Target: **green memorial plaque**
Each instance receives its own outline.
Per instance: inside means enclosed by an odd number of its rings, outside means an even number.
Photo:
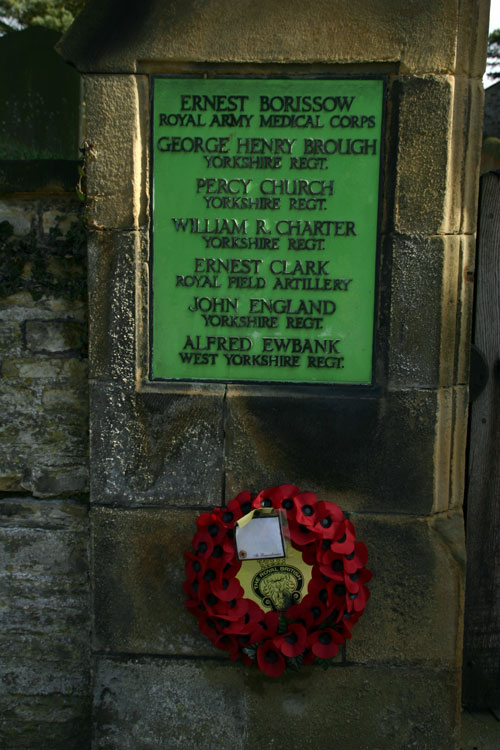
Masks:
[[[371,384],[372,369],[383,98],[382,79],[264,79],[172,77],[154,77],[152,144],[153,159],[152,326],[151,375],[153,379]]]

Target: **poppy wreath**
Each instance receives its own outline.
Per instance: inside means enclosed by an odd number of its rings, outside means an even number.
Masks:
[[[318,501],[315,493],[299,490],[296,486],[288,484],[260,491],[253,499],[248,491],[242,492],[225,507],[218,507],[199,516],[192,544],[194,551],[186,553],[186,580],[184,584],[187,609],[198,618],[198,628],[217,648],[228,651],[232,660],[241,659],[245,665],[255,665],[268,676],[280,676],[284,671],[295,672],[302,665],[319,663],[326,668],[350,635],[352,628],[362,615],[370,593],[366,585],[373,575],[365,567],[368,558],[366,544],[356,541],[354,525],[334,502]],[[282,509],[287,515],[290,544],[302,554],[302,560],[313,568],[307,592],[301,601],[281,611],[264,612],[258,604],[245,596],[237,576],[242,564],[236,556],[234,528],[238,520],[251,511],[260,508]]]

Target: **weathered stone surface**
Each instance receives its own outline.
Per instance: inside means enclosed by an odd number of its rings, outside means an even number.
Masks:
[[[70,189],[70,194],[51,195],[46,186],[44,191],[50,194],[44,195],[33,194],[29,199],[3,190],[1,186],[0,215],[2,221],[8,221],[13,227],[15,235],[20,238],[27,235],[33,228],[39,236],[56,229],[64,234],[68,232],[72,224],[77,220],[80,213],[80,205],[75,199],[73,182]],[[45,161],[44,170],[46,179],[50,181],[51,161]],[[71,257],[65,257],[66,265],[71,266]],[[77,172],[75,171],[75,182],[77,177]],[[56,242],[56,236],[52,239]],[[58,160],[55,165],[59,165]]]
[[[477,224],[477,211],[479,183],[478,175],[481,155],[484,95],[482,80],[470,80],[465,76],[455,76],[453,128],[449,145],[450,151],[450,192],[452,192],[452,207],[456,217],[448,231],[454,231],[456,226],[461,233],[475,233]]]
[[[63,317],[80,321],[87,321],[87,307],[83,300],[73,300],[48,296],[38,300],[34,300],[31,294],[25,291],[19,291],[12,294],[6,299],[0,299],[0,320],[22,321],[36,318],[50,320]]]
[[[448,173],[448,139],[451,135],[453,116],[453,78],[444,76],[429,76],[422,78],[411,76],[402,76],[393,83],[393,98],[397,113],[397,119],[392,126],[396,128],[396,162],[394,154],[390,156],[395,170],[394,199],[394,229],[401,234],[434,234],[458,230],[459,218],[453,209],[451,189],[457,176]]]
[[[438,529],[425,519],[352,516],[358,539],[365,542],[369,552],[368,568],[373,572],[373,578],[369,585],[371,596],[363,616],[353,629],[353,636],[347,645],[347,660],[359,663],[374,664],[426,666],[453,670],[461,661],[462,641],[461,613],[463,608],[464,544],[463,517],[458,514],[453,518],[442,517]],[[462,560],[456,560],[461,553]]]
[[[0,491],[25,491],[43,497],[85,492],[88,486],[87,447],[88,427],[85,288],[86,276],[82,230],[78,222],[79,208],[74,199],[34,196],[33,200],[18,197],[6,199],[4,217],[12,227],[2,234],[2,248],[0,264],[0,319],[2,358],[0,389],[0,403],[3,419],[0,429]],[[23,216],[31,229],[27,234],[18,232],[18,216]]]
[[[381,340],[379,350],[386,350],[389,387],[395,388],[452,386],[466,383],[468,379],[470,343],[470,326],[472,306],[474,240],[472,236],[449,235],[429,237],[395,235],[384,240],[384,264],[387,269],[382,296],[386,296],[386,288],[391,287],[390,301],[384,298],[381,302],[389,333],[384,325],[379,335],[389,337],[388,348]]]
[[[315,490],[321,498],[332,500],[348,511],[423,514],[430,512],[433,502],[436,392],[413,390],[389,393],[385,396],[361,395],[338,396],[329,391],[274,388],[262,389],[258,392],[242,386],[228,386],[226,440],[226,498],[234,497],[242,489],[257,491],[268,486],[291,482],[303,489]]]
[[[458,750],[459,677],[456,673],[436,670],[356,667],[335,667],[326,672],[314,667],[305,669],[298,675],[268,678],[258,672],[228,663],[142,659],[125,660],[98,659],[96,676],[94,745],[97,750],[151,750],[158,748],[216,747],[221,749],[252,750],[259,748],[315,750],[320,747],[341,747],[345,750],[384,750],[405,748],[417,750]]]
[[[473,308],[475,248],[476,239],[474,235],[461,235],[459,239],[458,249],[453,241],[448,247],[452,252],[446,252],[444,267],[444,285],[442,301],[442,324],[440,358],[440,385],[464,385],[469,382],[471,329]]]
[[[87,510],[85,505],[69,500],[46,501],[18,497],[1,499],[0,505],[0,603],[2,614],[2,627],[0,637],[0,657],[2,677],[0,681],[0,745],[10,750],[33,748],[44,750],[81,750],[88,747],[90,712],[89,630],[88,535]]]
[[[9,380],[21,379],[40,379],[52,381],[56,381],[61,379],[74,378],[77,380],[84,380],[87,369],[87,365],[86,361],[74,359],[62,359],[56,358],[38,359],[26,357],[21,359],[4,359],[3,364],[3,374],[5,378]]]
[[[5,199],[3,195],[0,201],[0,212],[2,216],[2,221],[8,220],[17,234],[24,234],[30,231],[32,219],[34,212],[34,206],[32,202],[22,201],[12,201],[12,199]]]
[[[20,323],[16,321],[0,320],[0,354],[19,355],[23,344],[22,337],[22,332]]]
[[[223,474],[223,394],[205,394],[198,392],[170,394],[166,393],[132,393],[111,384],[97,383],[91,386],[92,420],[91,426],[92,484],[92,502],[117,503],[132,506],[141,504],[203,506],[219,504],[222,490]]]
[[[435,467],[434,512],[439,513],[453,509],[462,511],[464,494],[464,466],[467,436],[468,414],[468,386],[458,386],[454,388],[443,388],[438,391],[438,403],[437,428],[434,463]]]
[[[247,62],[356,63],[390,62],[399,63],[404,72],[450,72],[455,68],[456,36],[460,23],[468,29],[470,20],[457,0],[426,1],[402,7],[395,0],[379,5],[368,4],[362,0],[354,0],[347,6],[340,1],[317,0],[306,4],[293,0],[284,5],[266,0],[242,0],[236,5],[228,0],[212,0],[203,4],[170,0],[167,6],[160,0],[146,2],[140,10],[116,12],[115,2],[90,2],[59,45],[60,54],[83,71],[106,72],[133,72],[138,68],[137,61]],[[476,36],[463,34],[461,56],[466,68],[471,48],[477,47],[484,60],[488,19],[483,7]],[[241,33],[241,19],[245,19],[246,34]]]
[[[402,234],[471,233],[475,232],[479,165],[481,142],[483,94],[481,81],[471,81],[465,77],[439,76],[399,76],[390,86],[389,123],[393,141],[389,151],[388,172],[389,198],[386,211],[392,217],[395,230]],[[393,148],[397,153],[397,162],[394,157]]]
[[[0,404],[3,410],[4,420],[0,429],[0,488],[7,491],[27,490],[39,496],[49,496],[86,491],[88,471],[87,466],[87,421],[86,362],[73,358],[60,358],[56,359],[19,357],[4,360],[2,382],[0,386]]]
[[[93,231],[89,238],[89,327],[91,359],[90,377],[94,379],[105,379],[128,383],[133,388],[136,382],[136,339],[135,310],[136,292],[135,285],[136,257],[140,251],[140,244],[145,245],[146,237],[141,233],[130,232],[116,233]]]
[[[446,252],[458,254],[459,239],[454,237],[438,237],[428,238],[420,236],[408,237],[395,236],[386,239],[384,253],[391,275],[390,314],[390,334],[388,351],[388,379],[391,387],[435,387],[439,384],[440,372],[441,317],[435,313],[441,309],[445,281],[443,270]]]
[[[86,168],[87,178],[87,205],[89,228],[131,229],[144,225],[147,219],[147,154],[149,138],[149,103],[148,80],[146,76],[116,76],[84,76],[84,95],[86,103],[86,139],[92,147],[92,154],[87,160]]]
[[[489,21],[489,0],[468,0],[460,5],[460,19],[457,43],[456,68],[457,74],[464,74],[468,72],[471,76],[481,78],[484,73],[486,64],[485,29]]]
[[[86,345],[86,328],[80,323],[69,321],[56,321],[30,320],[26,322],[25,334],[26,336],[26,346],[29,351],[40,354],[58,354],[76,352],[81,352]]]
[[[5,700],[5,711],[8,715],[8,719],[2,720],[0,726],[0,736],[5,750],[59,750],[88,750],[90,743],[91,727],[89,721],[91,702],[88,697],[64,695],[49,696],[23,696],[22,703],[17,696]]]
[[[182,589],[185,578],[184,553],[192,549],[191,541],[195,533],[197,512],[191,511],[148,509],[133,510],[94,508],[91,513],[93,573],[94,581],[94,644],[97,650],[125,653],[192,655],[204,654],[216,657],[220,654],[198,630],[196,620],[184,607],[185,596]]]

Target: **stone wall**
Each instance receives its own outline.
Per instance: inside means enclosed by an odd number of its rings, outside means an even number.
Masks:
[[[77,180],[76,165],[68,163],[63,170],[68,179],[61,179],[61,163],[0,164],[0,401],[2,412],[0,439],[0,600],[2,623],[0,642],[0,745],[5,749],[70,750],[89,747],[89,615],[87,495],[88,487],[87,415],[86,274],[85,230],[73,187]],[[28,170],[31,179],[22,181]]]

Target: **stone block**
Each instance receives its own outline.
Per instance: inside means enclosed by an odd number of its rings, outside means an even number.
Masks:
[[[226,405],[226,499],[233,497],[242,490],[258,491],[273,484],[294,483],[302,489],[315,491],[321,499],[334,500],[346,511],[420,514],[425,515],[432,510],[434,491],[434,451],[436,424],[437,394],[431,390],[412,390],[379,394],[344,393],[337,395],[330,389],[262,388],[257,392],[252,387],[228,386]]]
[[[34,201],[28,201],[2,196],[2,200],[0,200],[0,214],[2,217],[2,221],[7,220],[12,226],[16,235],[22,235],[26,234],[30,231],[32,224],[36,221],[37,215],[37,203]]]
[[[34,449],[30,445],[20,444],[14,432],[12,441],[7,431],[2,437],[7,445],[0,445],[1,470],[0,475],[0,490],[10,492],[22,492],[27,491],[40,498],[47,498],[61,496],[69,493],[80,494],[88,491],[88,470],[85,452],[78,452],[74,455],[65,455],[59,446],[55,447],[49,443]],[[82,434],[77,436],[81,440]]]
[[[26,320],[33,319],[51,319],[65,317],[82,322],[87,319],[87,308],[86,301],[70,299],[59,297],[55,298],[48,296],[36,301],[29,291],[22,290],[10,295],[6,298],[0,298],[0,320],[15,321],[21,323]]]
[[[220,654],[205,637],[199,633],[196,620],[184,607],[185,595],[182,588],[185,578],[185,564],[184,553],[192,549],[191,541],[195,533],[197,512],[189,510],[138,509],[134,510],[94,508],[91,514],[94,605],[94,645],[97,650],[123,653],[188,655],[201,654],[218,658]]]
[[[305,668],[297,675],[268,678],[253,670],[229,663],[138,658],[128,660],[97,658],[94,700],[95,724],[94,750],[152,750],[160,747],[183,750],[189,747],[204,747],[237,750],[252,750],[259,748],[316,750],[321,747],[340,747],[344,750],[398,750],[405,748],[419,750],[457,750],[459,727],[459,675],[455,672],[406,668],[333,667],[327,673],[318,668]]]
[[[88,470],[85,460],[85,456],[81,456],[79,462],[66,459],[58,462],[54,461],[52,463],[31,457],[31,462],[24,469],[21,487],[37,497],[51,497],[69,494],[80,494],[88,491]]]
[[[16,321],[0,320],[0,354],[5,354],[19,356],[23,345],[22,336],[22,331],[20,323]]]
[[[467,386],[458,386],[454,388],[442,388],[438,393],[437,436],[435,450],[435,497],[434,512],[438,513],[453,509],[461,511],[463,506],[465,474],[464,470],[468,429],[468,418],[469,398]]]
[[[68,321],[27,320],[26,325],[26,347],[30,352],[38,354],[66,354],[82,352],[86,345],[86,328],[80,323]]]
[[[1,713],[8,718],[2,719],[0,726],[0,741],[6,750],[27,750],[32,748],[38,750],[89,750],[91,730],[90,721],[91,702],[88,696],[79,696],[59,694],[53,694],[46,696],[25,695],[20,701],[19,696],[0,696]]]
[[[10,750],[32,748],[43,750],[81,750],[88,745],[90,710],[89,630],[90,626],[88,569],[88,526],[86,506],[71,500],[41,501],[33,498],[7,497],[0,501],[0,549],[0,601],[2,624],[0,639],[0,745]]]
[[[8,358],[4,360],[0,390],[0,406],[5,419],[0,427],[0,488],[5,491],[27,491],[40,497],[86,492],[88,485],[88,399],[85,375],[87,370],[85,361],[72,357],[42,357]]]
[[[388,363],[388,379],[390,387],[436,387],[439,383],[440,373],[441,315],[443,293],[445,252],[457,254],[459,241],[456,237],[436,237],[428,238],[420,236],[404,237],[396,235],[385,240],[384,254],[391,277],[384,288],[390,288],[389,339],[381,349],[387,351]]]
[[[449,238],[445,245],[443,269],[443,282],[441,320],[440,371],[440,385],[464,385],[469,383],[471,333],[473,310],[475,235],[462,235],[455,238]]]
[[[489,0],[467,0],[459,5],[459,23],[457,43],[456,66],[457,74],[469,73],[470,76],[481,79],[484,73],[486,64],[487,30],[489,21]]]
[[[400,388],[451,386],[468,382],[470,343],[470,329],[472,314],[474,239],[470,236],[448,235],[430,237],[397,235],[384,239],[384,265],[386,269],[381,291],[382,318],[386,319],[379,333],[379,350],[387,361],[389,388]]]
[[[139,61],[147,60],[149,65],[174,61],[224,63],[232,61],[243,63],[363,63],[373,65],[374,60],[400,65],[404,72],[452,72],[455,66],[456,34],[461,17],[457,0],[443,0],[438,3],[429,1],[403,7],[395,0],[377,6],[362,0],[353,0],[347,5],[339,0],[317,0],[307,3],[291,0],[285,5],[267,0],[242,0],[236,5],[229,0],[211,0],[203,4],[174,0],[166,8],[161,0],[146,4],[140,11],[115,13],[112,2],[94,2],[77,20],[59,44],[59,52],[80,70],[99,72],[134,72],[142,67]],[[478,33],[483,49],[487,32],[487,19],[483,12]],[[241,33],[242,18],[245,22],[246,34]],[[468,54],[468,46],[461,54]]]
[[[369,554],[368,568],[373,572],[373,578],[369,585],[371,596],[363,616],[353,629],[352,639],[347,644],[347,661],[366,664],[407,665],[447,669],[460,669],[462,653],[462,627],[464,559],[465,555],[463,516],[457,513],[453,518],[442,516],[438,527],[423,519],[353,516],[357,539],[366,542]]]
[[[458,231],[471,234],[476,233],[479,180],[479,172],[483,134],[483,116],[484,94],[482,80],[471,80],[464,76],[455,76],[453,124],[450,143],[450,191],[453,197],[452,208],[457,218],[448,231]]]
[[[3,361],[2,375],[9,380],[32,380],[36,379],[57,381],[63,379],[73,379],[79,381],[85,381],[87,372],[87,361],[74,358],[27,358],[8,358]]]
[[[110,384],[96,383],[91,386],[91,468],[92,502],[115,503],[131,506],[147,504],[164,505],[209,506],[220,503],[223,478],[223,420],[224,398],[223,392],[214,394],[193,391],[184,393],[138,393],[130,392]]]
[[[73,502],[67,501],[36,501],[31,498],[27,501],[7,498],[0,503],[6,519],[0,528],[2,542],[1,551],[1,575],[4,580],[21,580],[26,584],[25,595],[27,595],[29,585],[36,589],[38,578],[45,581],[47,577],[52,577],[54,586],[56,582],[73,587],[77,586],[87,588],[87,551],[86,547],[87,523],[85,508]]]
[[[402,76],[394,82],[392,90],[393,108],[396,113],[391,127],[395,130],[395,154],[391,148],[389,169],[393,168],[394,176],[389,179],[389,190],[394,193],[394,228],[396,232],[411,235],[417,233],[427,235],[457,231],[460,224],[460,217],[453,202],[453,189],[462,176],[449,173],[449,149],[453,123],[454,78],[444,76],[428,76],[424,78]]]
[[[114,75],[112,76],[84,76],[84,96],[86,104],[86,126],[85,137],[92,149],[86,164],[86,191],[89,228],[132,229],[144,225],[147,220],[147,154],[149,139],[149,105],[148,80],[146,76]]]
[[[88,509],[86,504],[69,500],[46,500],[42,501],[32,498],[7,497],[0,500],[0,508],[1,528],[14,528],[56,530],[62,530],[70,532],[86,534],[88,529]]]
[[[89,343],[91,355],[90,377],[96,379],[109,379],[135,386],[136,378],[136,328],[135,317],[137,256],[140,251],[140,246],[145,244],[146,238],[142,233],[126,232],[119,233],[103,232],[91,232],[89,239]]]

